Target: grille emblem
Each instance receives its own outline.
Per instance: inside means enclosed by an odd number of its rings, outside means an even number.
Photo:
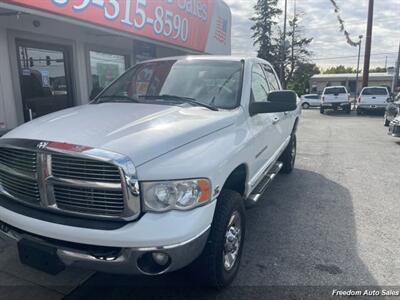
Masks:
[[[38,143],[36,147],[39,149],[45,149],[48,145],[50,143],[46,142],[43,142],[43,141],[39,143]]]

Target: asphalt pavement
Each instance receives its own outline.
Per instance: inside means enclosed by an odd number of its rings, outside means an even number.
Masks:
[[[68,295],[65,299],[112,299],[188,299],[328,299],[334,289],[345,290],[350,288],[364,290],[400,290],[400,217],[400,140],[388,136],[381,116],[367,116],[348,115],[341,112],[330,112],[320,116],[318,109],[304,110],[298,133],[298,152],[296,168],[292,174],[278,176],[256,207],[247,211],[247,231],[241,269],[231,288],[221,291],[197,287],[190,270],[185,270],[158,277],[124,276],[96,273]]]

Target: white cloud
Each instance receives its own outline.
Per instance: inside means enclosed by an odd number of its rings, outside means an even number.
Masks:
[[[326,67],[332,65],[343,64],[351,66],[356,66],[358,49],[347,44],[343,33],[339,31],[338,23],[331,2],[327,0],[297,0],[297,10],[304,13],[302,24],[306,36],[315,38],[310,47],[314,55],[315,62],[321,66]],[[385,0],[383,1],[375,1],[371,66],[383,66],[387,57],[389,67],[394,64],[400,40],[400,0]],[[251,27],[252,23],[249,19],[254,13],[254,6],[257,0],[224,0],[231,8],[233,21],[232,28],[232,53],[238,55],[256,55],[257,48],[253,44]],[[364,35],[365,41],[368,0],[336,0],[342,11],[341,15],[352,38],[356,40],[359,35]],[[288,0],[289,5],[288,9],[289,15],[293,15],[293,5],[295,0]],[[283,9],[284,1],[280,0],[279,4]],[[342,57],[337,59],[331,59],[335,57]],[[284,23],[282,18],[279,23]],[[362,49],[362,56],[365,50]]]

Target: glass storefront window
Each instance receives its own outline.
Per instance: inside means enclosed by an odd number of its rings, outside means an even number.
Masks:
[[[99,52],[93,51],[89,51],[90,59],[90,65],[92,80],[92,88],[90,94],[90,99],[93,99],[95,97],[106,87],[115,79],[125,71],[126,67],[125,60],[125,56]]]

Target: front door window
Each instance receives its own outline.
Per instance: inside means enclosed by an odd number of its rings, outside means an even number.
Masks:
[[[73,102],[72,96],[71,81],[69,75],[68,68],[69,49],[56,46],[44,46],[26,42],[19,42],[17,46],[21,89],[25,122],[47,114],[53,112],[72,106]]]

